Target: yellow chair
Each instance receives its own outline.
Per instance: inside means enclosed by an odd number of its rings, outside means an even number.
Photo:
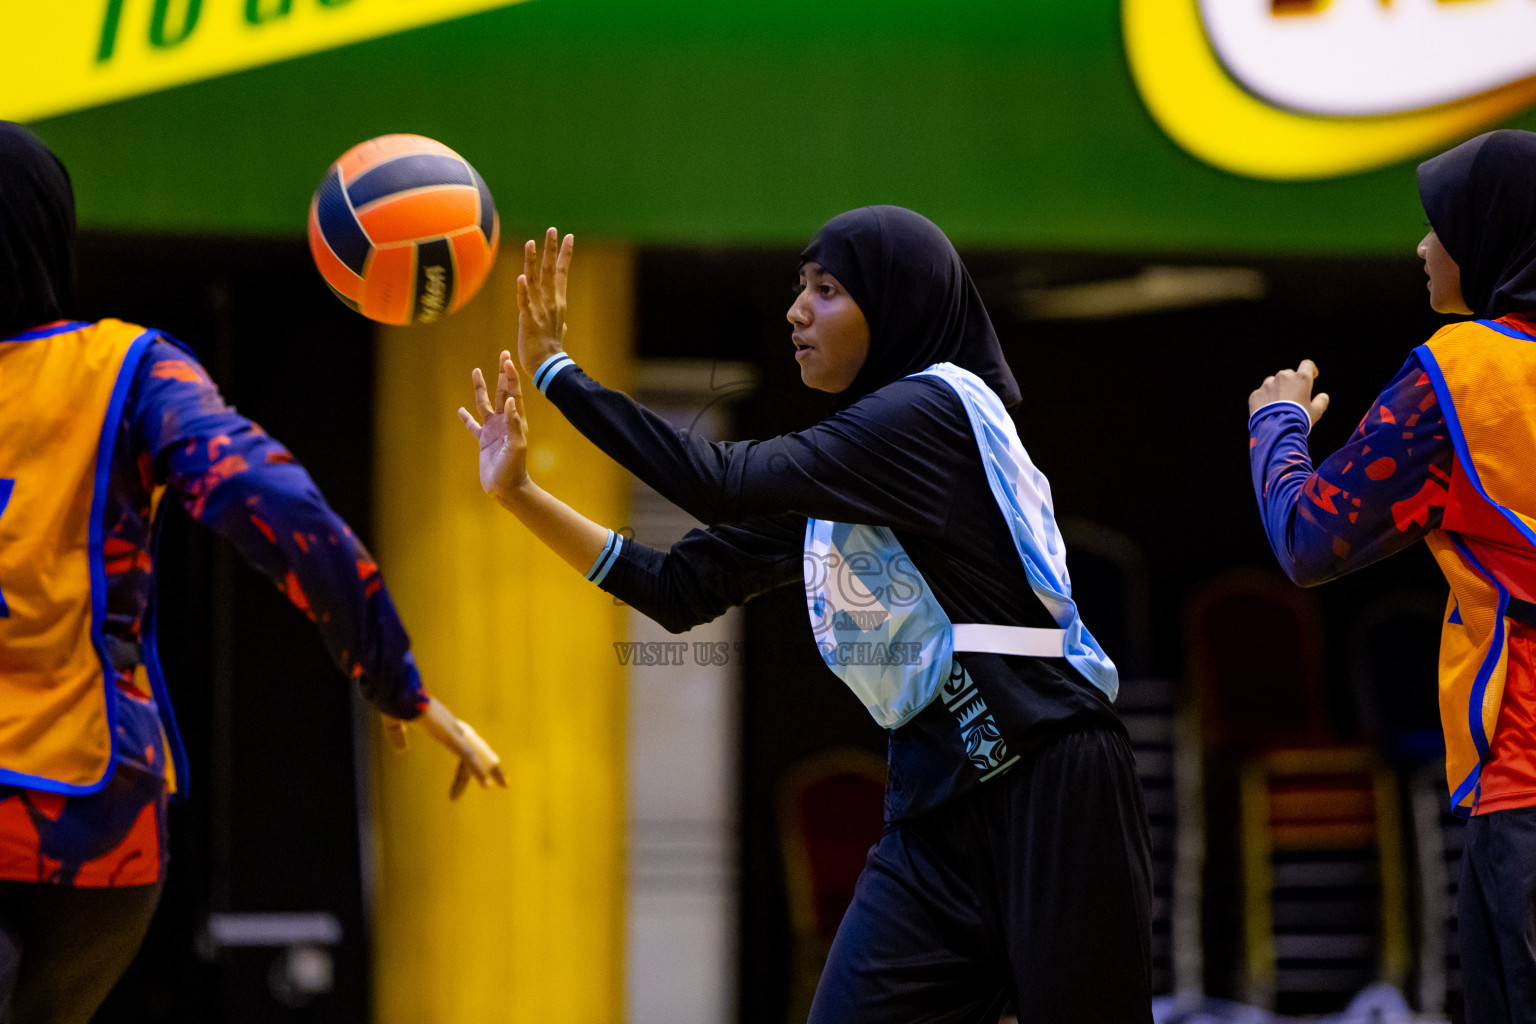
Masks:
[[[1395,775],[1369,749],[1339,747],[1271,752],[1246,761],[1239,781],[1248,1002],[1292,1012],[1318,1012],[1338,1008],[1366,984],[1384,980],[1401,988],[1409,971],[1411,950]]]

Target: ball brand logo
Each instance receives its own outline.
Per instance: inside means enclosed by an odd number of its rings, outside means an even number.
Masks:
[[[425,270],[426,286],[420,304],[417,321],[423,323],[430,323],[440,319],[446,307],[447,301],[447,272],[443,266],[427,266]]]
[[[1164,130],[1185,149],[1216,166],[1253,177],[1279,179],[1320,178],[1374,169],[1464,138],[1536,103],[1536,0],[1123,0],[1122,20],[1129,64],[1145,103]]]
[[[73,0],[58,3],[3,4],[3,29],[0,33],[0,118],[29,121],[352,43],[521,2],[515,0],[166,0]]]

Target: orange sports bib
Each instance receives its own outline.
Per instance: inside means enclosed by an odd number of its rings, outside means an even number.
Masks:
[[[0,341],[0,782],[66,794],[92,793],[107,782],[112,764],[115,709],[112,671],[102,645],[106,582],[102,551],[103,514],[114,438],[134,370],[155,332],[107,319],[95,324],[61,323]]]
[[[1494,321],[1468,321],[1444,328],[1416,350],[1440,402],[1456,455],[1442,526],[1428,537],[1429,545],[1451,588],[1442,634],[1439,663],[1439,702],[1447,749],[1447,773],[1453,807],[1463,814],[1476,803],[1481,769],[1500,713],[1508,667],[1508,611],[1511,600],[1536,604],[1536,337]]]

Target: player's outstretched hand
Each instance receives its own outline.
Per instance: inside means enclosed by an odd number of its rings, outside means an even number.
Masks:
[[[524,273],[518,277],[517,289],[519,308],[519,359],[525,372],[533,374],[547,358],[563,350],[568,276],[574,249],[574,235],[567,234],[562,241],[556,229],[552,227],[547,230],[541,255],[536,240],[526,241],[524,253]]]
[[[473,777],[485,789],[493,782],[502,788],[507,788],[500,766],[500,759],[471,726],[455,717],[440,701],[429,697],[427,706],[412,723],[384,715],[385,738],[393,749],[404,751],[407,746],[407,730],[409,725],[418,725],[435,741],[446,748],[460,760],[449,793],[450,799],[457,800]]]
[[[1307,410],[1313,425],[1321,419],[1329,404],[1329,397],[1326,393],[1312,394],[1314,382],[1319,372],[1312,360],[1304,359],[1296,370],[1285,369],[1267,378],[1261,386],[1249,395],[1250,416],[1263,406],[1278,401],[1289,401],[1297,403]]]
[[[509,352],[504,350],[499,355],[499,367],[494,404],[488,397],[484,376],[478,367],[471,372],[477,418],[461,406],[458,415],[468,431],[479,442],[479,472],[481,486],[487,494],[505,503],[529,480],[526,466],[527,429],[520,378]]]

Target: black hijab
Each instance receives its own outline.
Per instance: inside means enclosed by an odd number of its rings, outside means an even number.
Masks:
[[[63,318],[74,301],[75,267],[75,205],[70,178],[62,163],[32,134],[17,124],[0,120],[0,338],[8,337],[39,325]]]
[[[1536,133],[1516,130],[1497,130],[1472,139],[1419,165],[1417,178],[1421,199],[1432,227],[1447,252],[1460,268],[1463,297],[1468,307],[1481,317],[1496,318],[1512,312],[1536,312]]]
[[[862,311],[870,327],[870,353],[849,388],[835,397],[834,409],[841,409],[885,385],[940,361],[949,361],[978,375],[1001,399],[1006,408],[1022,400],[980,296],[952,244],[936,225],[915,212],[896,206],[869,206],[844,213],[826,223],[801,254],[801,262],[817,262],[844,286]]]

